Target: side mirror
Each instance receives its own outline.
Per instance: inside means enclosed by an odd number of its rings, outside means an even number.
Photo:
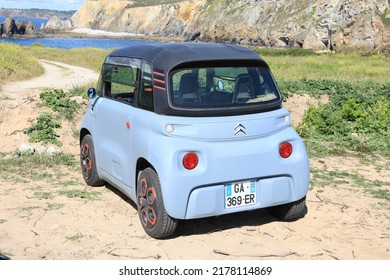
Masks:
[[[96,95],[96,89],[94,88],[89,88],[88,91],[88,95],[89,99],[91,99],[95,97]]]
[[[224,86],[223,82],[224,81],[220,80],[218,82],[218,88],[219,90],[223,90]]]

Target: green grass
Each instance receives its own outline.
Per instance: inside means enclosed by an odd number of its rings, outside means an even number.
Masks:
[[[309,50],[301,48],[291,48],[281,49],[261,48],[256,48],[255,50],[257,54],[261,55],[260,56],[269,58],[272,57],[301,57],[314,56],[316,57],[320,55],[315,52],[311,50]]]
[[[58,210],[64,207],[64,204],[56,203],[49,203],[47,206],[46,210],[49,211],[53,211]]]
[[[311,186],[319,188],[331,186],[332,187],[337,187],[342,184],[346,184],[351,185],[357,188],[357,189],[361,189],[365,192],[370,194],[379,199],[384,200],[388,203],[390,200],[390,190],[382,188],[390,186],[390,181],[373,181],[369,180],[362,176],[357,174],[353,174],[345,171],[331,171],[320,169],[315,168],[311,168],[312,177],[311,180]]]
[[[388,15],[390,15],[390,10],[388,9],[382,14],[380,14],[380,16],[382,21],[385,26],[390,26],[390,18],[387,18]]]
[[[52,172],[54,178],[54,176],[65,168],[79,168],[78,164],[73,155],[61,153],[57,153],[52,156],[45,154],[10,154],[2,153],[0,156],[0,180],[6,179],[7,180],[15,180],[20,178],[33,180],[37,178],[43,179],[41,174]],[[53,176],[44,176],[50,179]]]
[[[66,240],[69,240],[75,242],[80,242],[80,240],[85,236],[81,233],[78,233],[72,236],[66,236]]]
[[[379,83],[389,82],[390,64],[390,59],[376,55],[364,57],[355,53],[343,54],[315,54],[311,55],[304,50],[297,49],[305,53],[300,55],[288,54],[289,50],[286,50],[286,55],[264,54],[263,57],[270,66],[273,73],[277,81],[299,80],[304,78],[309,79],[317,79],[340,80],[352,82],[365,81],[381,82]],[[274,52],[283,52],[281,49]]]
[[[38,192],[34,192],[34,197],[39,200],[48,200],[53,198],[53,194],[50,192],[44,192],[40,191]]]
[[[90,84],[80,85],[75,86],[69,90],[67,94],[70,96],[80,96],[84,99],[88,99],[88,95],[87,92],[89,88],[94,87],[97,85],[94,83],[88,83]]]
[[[0,81],[2,81],[2,85],[6,81],[11,81],[22,80],[37,76],[43,74],[43,67],[39,63],[36,57],[32,56],[25,52],[23,47],[16,45],[10,44],[0,43]]]
[[[59,194],[67,197],[68,198],[74,198],[86,200],[95,200],[99,199],[100,193],[95,191],[85,190],[73,189],[75,190],[63,190],[58,192]]]
[[[0,219],[0,224],[3,224],[8,221],[5,219]]]
[[[132,4],[128,5],[131,7],[138,7],[151,6],[165,4],[172,4],[177,3],[183,1],[181,0],[134,0]]]
[[[31,213],[33,210],[41,208],[38,206],[29,206],[27,207],[22,207],[20,210],[23,212]]]
[[[373,189],[374,190],[370,190],[370,193],[376,198],[385,200],[390,201],[390,192],[389,190]]]
[[[37,45],[29,47],[23,47],[25,54],[36,59],[41,59],[51,61],[60,62],[68,64],[82,67],[90,69],[99,72],[102,64],[105,58],[112,50],[107,50],[95,48],[87,48],[69,49],[71,50],[45,47],[40,45]]]

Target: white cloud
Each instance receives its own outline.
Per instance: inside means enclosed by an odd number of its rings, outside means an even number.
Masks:
[[[34,0],[30,1],[22,0],[0,0],[0,8],[10,8],[23,9],[38,8],[42,9],[61,10],[78,10],[83,4],[84,0],[64,0],[60,1],[56,0]]]

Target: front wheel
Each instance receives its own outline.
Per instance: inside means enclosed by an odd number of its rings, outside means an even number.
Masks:
[[[87,185],[92,186],[102,186],[106,183],[99,178],[97,170],[94,147],[91,135],[90,134],[84,136],[81,142],[80,147],[80,163],[84,179]]]
[[[160,182],[158,176],[154,170],[150,168],[147,168],[141,172],[137,184],[137,209],[141,223],[146,233],[153,238],[162,238],[170,236],[176,229],[178,221],[175,219],[170,217],[166,211],[164,205],[162,195]]]
[[[303,198],[297,201],[283,205],[275,206],[268,208],[269,213],[275,217],[280,220],[289,221],[296,220],[305,216],[307,212],[306,199],[306,197],[303,197]]]

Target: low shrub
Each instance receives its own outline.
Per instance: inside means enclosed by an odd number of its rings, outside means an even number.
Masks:
[[[52,90],[47,90],[40,93],[40,98],[43,102],[40,104],[50,107],[53,111],[57,112],[68,120],[72,120],[74,112],[80,109],[81,105],[76,102],[76,101],[71,99],[73,93],[67,93],[60,89],[56,89]]]
[[[59,146],[63,144],[57,140],[59,136],[56,132],[56,128],[61,128],[60,122],[54,118],[54,116],[50,113],[44,112],[39,115],[36,122],[30,127],[23,130],[23,132],[29,136],[29,141],[35,143],[41,142],[44,144],[50,143]]]
[[[324,80],[310,80],[304,79],[299,81],[291,81],[284,84],[284,90],[290,92],[304,92],[314,96],[325,94],[329,95],[329,103],[315,106],[310,106],[297,130],[302,137],[306,140],[310,152],[317,155],[326,155],[330,154],[337,155],[344,154],[346,150],[362,153],[378,153],[385,156],[390,156],[390,83],[383,84],[371,82],[351,84],[347,82]]]

